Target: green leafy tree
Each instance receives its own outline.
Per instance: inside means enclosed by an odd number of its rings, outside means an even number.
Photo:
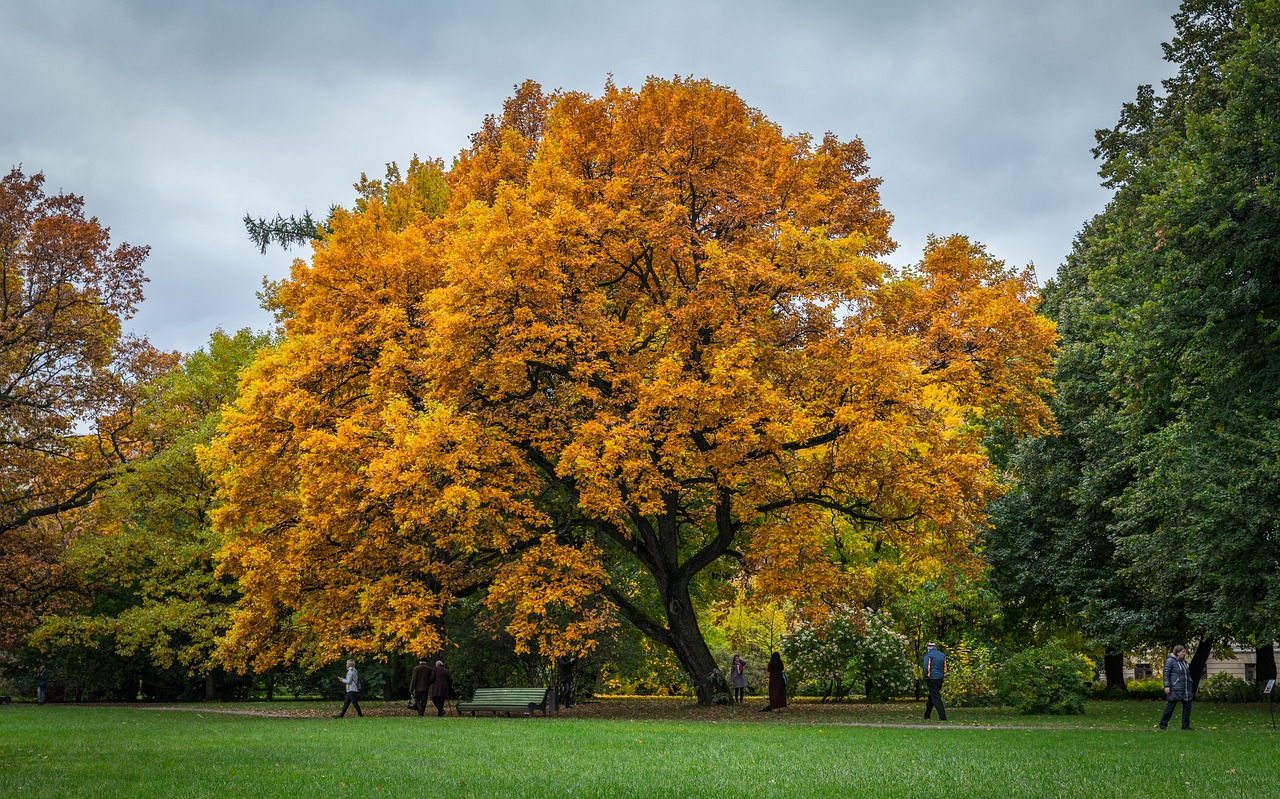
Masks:
[[[215,488],[197,461],[197,450],[215,435],[223,406],[234,397],[239,373],[269,341],[244,329],[232,336],[216,331],[206,347],[184,358],[181,364],[148,388],[134,418],[147,451],[109,485],[81,522],[86,531],[75,540],[65,559],[83,582],[84,598],[76,609],[48,616],[33,637],[34,644],[51,651],[64,647],[85,647],[114,653],[123,658],[140,658],[153,669],[197,676],[206,681],[206,695],[215,693],[216,668],[212,658],[217,637],[226,631],[229,609],[240,594],[235,580],[217,574],[214,557],[223,541],[209,523]]]
[[[1280,542],[1275,534],[1280,517],[1280,346],[1280,195],[1275,178],[1280,171],[1280,147],[1275,140],[1276,109],[1280,107],[1280,2],[1186,2],[1177,18],[1180,34],[1168,51],[1181,59],[1182,68],[1151,116],[1124,129],[1151,140],[1121,191],[1128,211],[1115,222],[1127,224],[1141,240],[1093,277],[1105,296],[1115,298],[1121,324],[1113,359],[1134,478],[1117,499],[1116,541],[1130,573],[1164,594],[1185,596],[1199,626],[1271,646],[1280,621]],[[1124,161],[1127,155],[1104,135],[1099,148],[1110,163]],[[1184,576],[1157,564],[1187,563],[1186,583],[1169,584]]]
[[[1032,445],[1020,464],[1025,475],[1052,463],[1057,472],[1026,488],[1028,501],[1010,513],[1027,535],[1007,527],[1005,537],[1027,555],[1062,531],[1061,548],[1039,547],[1050,556],[1007,558],[1005,572],[1055,596],[1106,642],[1203,640],[1219,634],[1257,643],[1268,661],[1280,616],[1280,469],[1280,311],[1280,204],[1276,109],[1280,107],[1280,5],[1272,0],[1187,0],[1174,17],[1177,35],[1164,50],[1179,69],[1160,98],[1147,86],[1123,110],[1118,125],[1097,135],[1103,176],[1116,193],[1108,208],[1083,230],[1060,285],[1045,291],[1051,304],[1056,291],[1065,365],[1060,366],[1059,422],[1068,436],[1037,455]],[[1056,572],[1074,591],[1048,577]]]

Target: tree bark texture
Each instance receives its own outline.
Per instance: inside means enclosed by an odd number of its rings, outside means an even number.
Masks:
[[[1190,672],[1193,696],[1197,693],[1199,684],[1205,672],[1207,661],[1211,654],[1214,641],[1214,636],[1205,636],[1198,644],[1190,662]]]
[[[1104,667],[1105,677],[1108,689],[1116,688],[1127,691],[1124,670],[1124,653],[1119,651],[1109,651],[1104,654]]]
[[[1255,651],[1255,661],[1256,665],[1255,682],[1260,685],[1265,685],[1266,681],[1277,679],[1277,668],[1273,643],[1269,642],[1263,646],[1257,647]]]

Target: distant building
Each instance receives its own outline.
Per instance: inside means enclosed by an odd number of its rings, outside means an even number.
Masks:
[[[1220,657],[1216,654],[1210,656],[1206,664],[1205,678],[1222,673],[1229,674],[1248,683],[1256,682],[1256,649],[1232,644],[1229,657]],[[1167,650],[1146,650],[1131,653],[1126,656],[1125,680],[1145,680],[1161,677]],[[1277,662],[1280,662],[1280,646],[1275,648]]]

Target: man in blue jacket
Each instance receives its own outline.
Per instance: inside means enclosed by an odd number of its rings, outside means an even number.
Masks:
[[[928,690],[928,698],[925,709],[924,718],[929,720],[933,708],[937,708],[939,720],[946,721],[946,714],[941,695],[941,691],[946,669],[945,653],[937,649],[935,642],[928,643],[922,667],[923,674]]]

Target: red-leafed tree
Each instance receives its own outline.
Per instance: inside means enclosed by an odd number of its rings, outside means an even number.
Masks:
[[[83,198],[70,194],[46,195],[43,174],[26,175],[19,166],[0,179],[0,616],[0,646],[16,644],[38,616],[43,603],[67,583],[58,561],[70,529],[66,514],[90,503],[113,469],[136,454],[129,430],[138,386],[174,363],[173,356],[158,353],[147,342],[125,336],[121,327],[141,299],[147,247],[110,243],[109,229],[85,215]]]

